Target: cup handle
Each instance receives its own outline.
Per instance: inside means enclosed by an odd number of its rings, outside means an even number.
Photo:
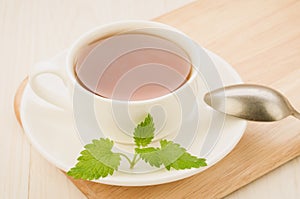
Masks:
[[[32,70],[30,75],[29,76],[29,84],[36,95],[38,96],[49,103],[59,108],[66,110],[71,110],[71,99],[67,97],[71,96],[66,97],[62,98],[62,97],[58,92],[52,91],[49,89],[47,89],[45,85],[41,84],[38,77],[45,74],[50,74],[55,76],[62,80],[66,89],[67,89],[69,93],[69,85],[70,87],[69,81],[66,75],[65,67],[62,67],[64,63],[59,60],[54,58],[52,61],[46,62],[41,62],[35,65]]]

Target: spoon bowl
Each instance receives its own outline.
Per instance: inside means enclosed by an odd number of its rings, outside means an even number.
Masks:
[[[295,110],[289,102],[286,97],[279,92],[271,88],[264,86],[252,84],[239,84],[217,89],[205,94],[204,101],[210,106],[216,110],[232,116],[247,120],[254,121],[259,121],[268,122],[280,120],[290,115],[292,115],[300,120],[300,113]]]

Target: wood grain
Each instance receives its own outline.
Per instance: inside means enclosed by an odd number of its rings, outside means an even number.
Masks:
[[[229,11],[233,19],[237,14],[244,16],[238,19],[231,20],[229,24],[224,20],[216,24],[227,31],[208,35],[204,38],[202,43],[210,49],[214,50],[229,60],[247,81],[263,83],[279,89],[289,97],[296,107],[300,107],[299,99],[300,95],[296,92],[300,84],[299,52],[300,48],[300,28],[298,20],[299,2],[287,1],[280,1],[276,4],[266,3],[261,5],[261,11],[254,16],[246,16],[247,12],[251,13],[251,5],[242,5],[249,8],[246,13],[242,13],[223,1],[218,1],[218,5],[205,4],[201,1],[192,4],[157,19],[157,20],[174,26],[189,34],[196,40],[201,40],[201,35],[191,35],[196,33],[194,27],[205,27],[205,23],[214,23],[218,17],[210,13],[218,9],[226,13],[227,18]],[[263,124],[251,123],[247,129],[244,136],[236,148],[225,158],[217,164],[204,172],[184,180],[157,186],[139,187],[122,187],[103,185],[80,180],[70,180],[89,198],[128,198],[132,197],[151,198],[175,198],[180,197],[193,198],[199,196],[206,198],[221,198],[254,180],[284,163],[300,155],[300,122],[293,118],[288,118],[279,122]],[[201,14],[201,10],[206,11],[205,15]],[[19,91],[16,100],[21,96]],[[244,29],[251,28],[250,32]]]
[[[19,87],[16,92],[14,99],[14,110],[16,118],[18,122],[21,127],[23,126],[22,123],[20,113],[20,107],[22,99],[23,92],[28,82],[28,77],[26,77],[21,83]]]

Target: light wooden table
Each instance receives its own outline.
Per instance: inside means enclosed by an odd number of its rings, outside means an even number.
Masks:
[[[190,2],[192,0],[113,0],[89,1],[33,0],[29,1],[0,0],[0,57],[1,63],[0,68],[0,159],[0,199],[20,199],[24,198],[37,199],[68,199],[86,198],[61,172],[43,158],[29,143],[15,120],[12,105],[15,92],[22,79],[27,75],[30,68],[35,62],[54,56],[58,52],[66,48],[80,35],[86,31],[98,25],[121,19],[150,19]],[[239,190],[227,197],[228,199],[273,198],[300,198],[300,157],[292,161]]]

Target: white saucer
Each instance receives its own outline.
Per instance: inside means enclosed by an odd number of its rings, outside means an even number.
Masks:
[[[55,108],[36,96],[28,85],[27,85],[24,91],[20,108],[20,113],[24,131],[32,144],[46,159],[63,171],[67,171],[75,165],[78,157],[83,147],[78,136],[72,114]],[[207,160],[208,166],[203,168],[177,171],[175,170],[168,171],[164,169],[157,169],[147,173],[132,173],[117,171],[111,176],[95,181],[100,183],[113,185],[128,186],[141,186],[161,184],[178,180],[188,177],[205,170],[219,161],[227,155],[236,145],[242,136],[246,127],[246,121],[241,120],[227,116],[225,116],[225,120],[220,131],[216,132],[217,140],[212,146],[213,148],[204,156]],[[199,115],[204,116],[204,121],[198,130],[199,132],[193,143],[189,148],[189,152],[199,156],[200,152],[206,146],[204,140],[208,140],[210,135],[202,132],[208,132],[207,129],[213,127],[216,121],[206,116],[213,112],[210,108],[205,106],[200,96],[199,98],[200,104]],[[209,56],[217,67],[218,72],[222,79],[224,85],[234,84],[242,82],[240,77],[230,65],[221,58],[213,53],[208,51]],[[217,113],[223,119],[225,115]],[[59,56],[65,56],[64,53]],[[61,57],[62,61],[65,58]]]

